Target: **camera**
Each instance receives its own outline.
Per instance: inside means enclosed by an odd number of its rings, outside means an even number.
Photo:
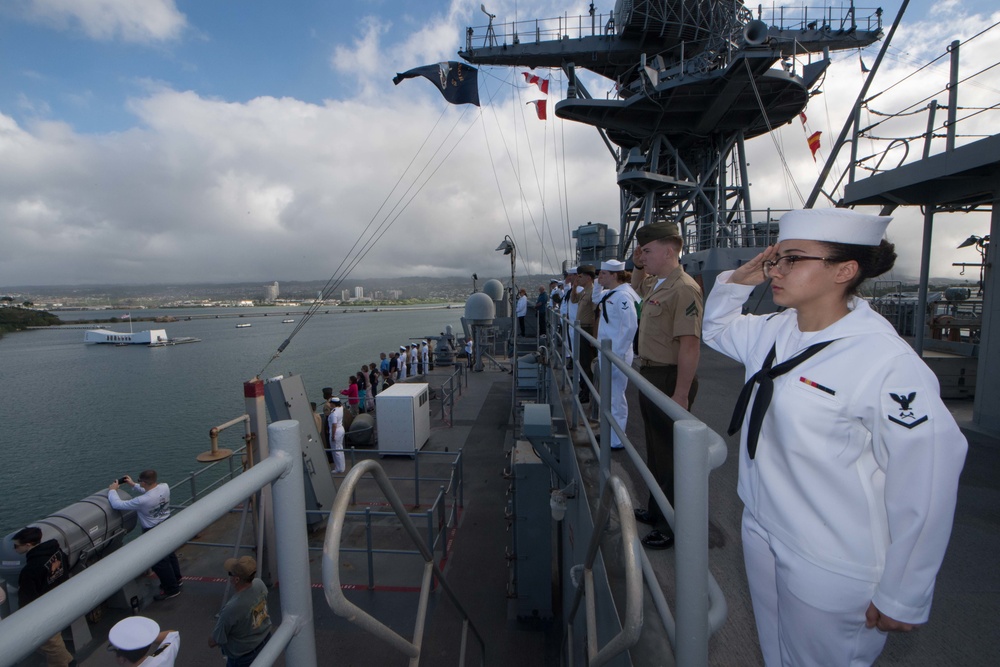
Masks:
[[[128,478],[126,477],[122,477],[118,479],[117,482],[119,485],[124,484],[126,483]]]

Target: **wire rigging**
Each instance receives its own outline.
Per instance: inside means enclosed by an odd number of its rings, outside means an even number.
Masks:
[[[448,139],[453,134],[469,110],[464,109],[448,133],[411,183],[376,226],[376,221],[414,164],[434,133],[448,109],[446,106],[390,191],[342,259],[321,292],[320,298],[309,307],[289,336],[282,343],[257,374],[258,378],[281,355],[293,339],[320,309],[324,307],[323,302],[335,292],[358,264],[363,260],[440,168],[470,130],[473,124],[469,124],[456,143],[441,159],[428,176],[411,195],[418,181],[441,151]],[[406,196],[410,195],[408,199],[400,206]],[[351,258],[360,245],[361,249]]]
[[[796,183],[786,159],[783,151],[774,135],[773,128],[762,100],[748,60],[743,60],[749,75],[749,80],[753,89],[757,102],[768,130],[768,134],[771,138],[777,151],[785,173],[789,175],[794,190],[799,200],[800,204],[804,205],[805,200]]]

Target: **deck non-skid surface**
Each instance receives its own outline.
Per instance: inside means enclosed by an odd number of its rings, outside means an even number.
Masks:
[[[444,573],[486,641],[488,665],[557,665],[560,628],[531,628],[508,618],[506,546],[510,543],[504,516],[508,481],[501,477],[507,463],[503,453],[512,443],[510,374],[495,370],[470,374],[469,384],[456,404],[450,428],[437,422],[425,449],[453,452],[464,446],[465,506]],[[978,432],[971,424],[971,402],[950,403],[971,445],[961,482],[955,528],[937,585],[930,623],[909,634],[891,636],[877,665],[885,667],[990,666],[1000,664],[1000,643],[995,632],[1000,600],[1000,438]],[[727,623],[710,641],[710,664],[723,667],[761,664],[742,560],[739,525],[742,508],[736,494],[738,438],[728,437],[729,459],[711,476],[710,509],[714,537],[725,543],[710,550],[710,568],[725,593],[728,609]],[[189,578],[180,597],[150,606],[142,611],[165,627],[181,630],[182,650],[178,665],[195,667],[223,665],[221,655],[206,644],[224,593],[221,565],[229,549],[182,549],[182,568]],[[319,665],[404,665],[407,659],[330,612],[320,587],[314,586],[313,597]],[[376,558],[378,591],[347,590],[347,597],[408,638],[412,637],[417,594],[398,587],[419,586],[414,564],[393,566],[389,557]],[[714,429],[723,433],[743,378],[742,367],[704,347],[699,372],[701,386],[692,412]],[[432,597],[422,665],[458,664],[459,616],[439,592]],[[115,664],[104,650],[108,628],[124,612],[110,611],[102,622],[90,628],[95,640],[76,655],[81,665],[92,667]],[[668,596],[672,599],[673,551],[648,553]],[[613,454],[614,471],[632,484],[635,504],[642,507],[647,500],[622,452]],[[344,583],[365,582],[363,558],[349,556],[344,559]],[[643,456],[642,420],[630,388],[631,415],[628,432]],[[231,525],[201,539],[230,542],[239,518],[232,515]],[[668,656],[636,655],[636,664],[670,664]],[[312,551],[312,581],[318,585],[320,554]],[[271,610],[276,622],[281,618],[276,588],[271,595]],[[386,459],[387,465],[407,466],[403,459]],[[400,490],[404,503],[411,504],[405,483]],[[476,664],[472,639],[467,664]],[[23,665],[43,664],[31,657]]]

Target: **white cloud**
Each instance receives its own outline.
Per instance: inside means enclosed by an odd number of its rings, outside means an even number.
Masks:
[[[390,26],[374,16],[369,16],[362,20],[361,36],[357,38],[350,48],[342,45],[336,46],[330,64],[334,71],[353,76],[365,92],[369,91],[373,78],[384,74],[385,60],[381,51],[380,36],[386,32]]]
[[[175,0],[30,0],[28,16],[36,21],[58,29],[79,28],[91,39],[106,41],[118,39],[128,42],[159,42],[172,40],[179,37],[187,25],[186,17],[176,8]]]
[[[0,111],[0,217],[6,230],[0,248],[0,284],[320,279],[330,276],[358,238],[370,239],[376,228],[393,225],[355,269],[356,277],[425,274],[505,274],[510,264],[494,248],[509,233],[518,245],[519,273],[553,271],[568,256],[568,229],[594,220],[618,228],[618,192],[612,160],[593,127],[559,121],[539,122],[525,102],[540,95],[525,85],[517,69],[487,68],[480,75],[483,108],[447,106],[431,83],[416,78],[393,87],[391,72],[452,58],[465,24],[486,22],[456,0],[438,16],[425,17],[399,44],[385,40],[413,17],[394,17],[394,26],[371,21],[356,42],[339,48],[334,63],[342,75],[356,75],[358,86],[320,104],[267,96],[236,102],[156,83],[128,103],[137,121],[132,129],[100,135],[79,133],[60,121],[20,124]],[[823,131],[824,151],[828,150],[862,81],[856,54],[843,54],[808,109],[810,128]],[[800,205],[766,136],[749,141],[753,205],[757,209]],[[951,261],[975,261],[975,253],[951,250],[971,233],[988,234],[980,216],[940,215],[936,228],[933,275],[958,275]],[[778,130],[778,139],[804,197],[820,168],[810,157],[801,126],[797,121]],[[908,275],[916,272],[921,226],[920,211],[900,210],[890,230]],[[954,33],[968,37],[975,32],[963,16],[957,26],[913,26],[898,50],[916,49],[931,32],[941,51]],[[995,84],[963,87],[963,105],[997,99]],[[878,100],[890,110],[908,104],[917,86],[902,86]],[[913,66],[890,58],[880,82],[896,81]],[[920,134],[923,120],[901,120],[894,132]],[[595,97],[605,92],[606,80],[586,79]],[[510,2],[487,8],[501,17],[513,15]],[[969,48],[970,72],[983,66],[980,53]],[[532,14],[522,5],[519,16],[551,16],[549,11]],[[982,114],[983,128],[996,117]],[[561,87],[561,72],[550,74]]]

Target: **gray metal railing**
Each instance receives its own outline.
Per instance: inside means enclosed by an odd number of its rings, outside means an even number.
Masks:
[[[610,479],[611,450],[610,445],[612,428],[619,437],[632,464],[654,498],[661,512],[676,533],[675,553],[676,619],[671,612],[645,551],[640,549],[644,579],[679,664],[687,666],[708,665],[708,638],[723,625],[727,614],[727,606],[722,590],[708,570],[708,478],[711,471],[724,463],[728,451],[724,439],[660,391],[631,366],[611,351],[611,340],[599,341],[582,331],[578,321],[572,324],[564,317],[550,310],[550,337],[555,337],[555,320],[562,322],[562,350],[567,348],[569,334],[573,336],[573,372],[569,373],[564,364],[556,363],[559,387],[571,382],[572,427],[581,421],[599,464],[602,492]],[[674,421],[675,499],[682,510],[676,513],[655,478],[621,426],[611,416],[611,364],[623,372],[636,389]],[[597,346],[600,371],[599,389],[580,371],[579,352],[582,342]],[[581,379],[590,390],[592,406],[596,400],[600,437],[600,444],[588,420],[578,420],[585,413],[576,393]]]
[[[460,362],[456,362],[454,371],[442,385],[440,389],[441,407],[441,419],[451,428],[453,420],[455,397],[456,393],[461,397],[464,383],[467,388],[468,382],[466,365]]]
[[[411,667],[416,667],[419,662],[431,586],[435,578],[462,616],[462,627],[460,665],[464,665],[469,630],[480,646],[480,664],[485,665],[485,643],[434,561],[434,554],[423,541],[383,468],[375,460],[366,460],[354,466],[346,477],[336,497],[327,526],[322,563],[323,586],[327,601],[334,612],[409,657]],[[366,474],[373,477],[412,541],[420,550],[425,562],[413,638],[409,641],[346,599],[340,584],[340,544],[347,512],[354,489]]]
[[[578,589],[567,621],[568,665],[574,665],[572,650],[573,645],[572,624],[583,597],[586,591],[587,653],[589,667],[598,667],[607,663],[611,658],[632,647],[638,641],[643,623],[642,595],[643,579],[643,569],[640,557],[642,550],[639,545],[631,499],[625,486],[617,476],[611,476],[604,487],[599,501],[597,514],[584,568],[584,587]],[[621,528],[626,580],[626,611],[622,624],[622,631],[605,644],[603,648],[597,647],[597,628],[593,568],[600,545],[602,534],[609,521],[611,514],[610,502],[614,500]]]
[[[317,667],[309,573],[304,486],[298,421],[279,421],[268,426],[270,456],[230,482],[192,505],[188,511],[179,512],[164,523],[99,561],[60,586],[56,594],[47,594],[0,622],[0,643],[6,652],[0,656],[0,667],[9,667],[25,657],[45,641],[118,591],[124,581],[137,577],[169,553],[268,484],[273,488],[278,573],[280,581],[281,624],[254,663],[258,667],[272,665],[284,650],[286,663],[298,667]]]

